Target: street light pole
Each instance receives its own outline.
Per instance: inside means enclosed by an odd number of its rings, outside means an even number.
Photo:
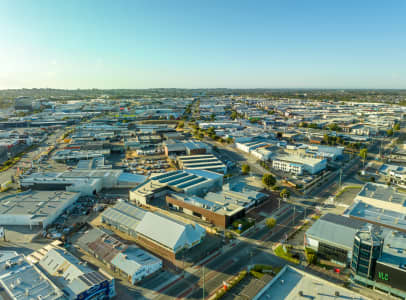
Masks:
[[[204,265],[202,266],[203,276],[203,298],[201,299],[205,300],[205,272]]]

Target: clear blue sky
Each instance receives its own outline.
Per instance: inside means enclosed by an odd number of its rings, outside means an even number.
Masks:
[[[0,0],[0,89],[41,87],[64,88],[142,88],[163,87],[196,88],[224,87],[237,88],[406,88],[406,0],[342,0],[338,1],[286,0],[245,1],[233,0],[148,0],[144,1],[130,0],[115,1],[85,0],[51,1],[35,0]]]

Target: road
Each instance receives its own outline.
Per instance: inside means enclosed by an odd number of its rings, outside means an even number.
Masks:
[[[48,144],[50,145],[54,145],[56,144],[56,140],[60,137],[63,132],[63,130],[57,130],[57,131],[47,137],[47,140],[36,148],[26,153],[19,162],[17,162],[14,166],[9,169],[5,171],[0,173],[0,184],[9,181],[11,178],[11,176],[15,175],[16,171],[18,167],[20,168],[30,166],[32,162],[36,157],[38,155],[49,147]]]
[[[276,266],[283,266],[288,262],[272,254],[271,245],[283,238],[288,231],[304,217],[304,213],[302,208],[298,208],[293,217],[293,209],[289,210],[278,219],[278,226],[277,224],[269,235],[269,228],[264,228],[255,232],[247,238],[240,238],[238,244],[207,263],[202,267],[194,267],[186,271],[185,278],[180,280],[162,292],[155,298],[159,300],[172,299],[180,299],[184,298],[191,299],[203,299],[203,281],[204,283],[204,289],[206,298],[216,290],[225,281],[250,265],[257,264],[266,264]],[[204,270],[204,281],[203,278],[203,268]]]

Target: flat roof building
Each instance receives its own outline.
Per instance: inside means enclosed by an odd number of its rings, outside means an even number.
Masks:
[[[63,300],[68,299],[61,289],[59,288],[47,278],[43,272],[42,272],[35,266],[28,264],[23,255],[19,254],[14,251],[0,251],[0,285],[3,289],[3,292],[0,292],[0,297],[7,299],[9,298],[13,300],[29,300],[33,299],[54,300]],[[3,294],[5,291],[7,297]]]
[[[332,261],[336,263],[346,265],[351,261],[354,238],[355,235],[358,230],[368,223],[361,221],[338,215],[327,213],[329,214],[324,215],[319,219],[306,231],[305,236],[304,245],[316,251],[318,256],[323,259]]]
[[[41,226],[45,229],[49,225],[62,214],[72,205],[76,202],[80,195],[79,193],[60,191],[30,191],[12,195],[10,195],[0,198],[0,224],[5,225]]]
[[[188,196],[184,194],[175,194],[173,193],[166,196],[166,202],[170,208],[180,211],[193,216],[198,217],[217,226],[225,228],[229,226],[234,221],[244,216],[245,212],[245,207],[232,203],[226,203],[210,201],[196,196]]]
[[[306,157],[294,155],[279,155],[273,158],[272,167],[276,169],[300,175],[305,171],[310,174],[314,174],[318,173],[326,168],[327,164],[327,159],[322,159]]]
[[[146,205],[154,199],[164,199],[165,195],[171,192],[180,192],[189,195],[204,195],[210,190],[220,188],[223,182],[223,175],[214,172],[202,170],[191,170],[186,170],[169,172],[152,177],[144,183],[129,191],[129,198],[131,202],[134,202],[139,204]]]

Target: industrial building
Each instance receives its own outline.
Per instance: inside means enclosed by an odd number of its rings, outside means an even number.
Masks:
[[[171,192],[180,192],[189,195],[196,195],[198,196],[206,194],[208,191],[221,188],[223,181],[223,175],[218,173],[202,170],[184,170],[182,171],[174,171],[151,177],[149,180],[133,189],[129,193],[129,197],[130,201],[139,204],[146,205],[154,199],[164,199],[167,194]]]
[[[176,254],[183,250],[187,250],[199,244],[206,234],[204,228],[197,224],[191,223],[185,223],[179,220],[174,220],[165,215],[149,212],[124,202],[120,202],[102,213],[102,222],[114,227],[123,232],[136,238],[137,243],[162,258],[172,261],[176,259]]]
[[[36,226],[40,226],[45,229],[49,225],[77,201],[80,195],[80,193],[60,191],[29,191],[6,196],[0,198],[0,225],[15,225]]]
[[[265,299],[280,300],[300,300],[311,299],[315,300],[330,299],[341,299],[368,300],[369,298],[360,295],[341,286],[332,283],[319,277],[315,276],[291,266],[285,265],[281,271],[252,299],[255,300],[261,300]]]
[[[188,169],[192,170],[196,169],[201,170],[205,170],[225,174],[227,171],[227,166],[219,159],[215,156],[211,154],[204,155],[198,155],[182,156],[178,156],[177,159],[180,169]]]
[[[191,140],[187,141],[167,140],[169,141],[165,141],[164,146],[164,151],[166,156],[189,155],[198,155],[205,154],[211,152],[211,146],[203,142]]]
[[[1,293],[0,297],[7,299],[18,300],[44,299],[49,300],[67,300],[67,298],[60,288],[59,288],[46,277],[45,274],[34,265],[30,265],[25,259],[24,256],[14,251],[0,251],[0,287],[5,291]]]
[[[377,207],[394,211],[401,213],[406,214],[406,194],[397,191],[396,188],[384,184],[372,183],[370,182],[365,184],[355,199],[355,201],[361,201],[367,204],[370,204]]]
[[[331,214],[324,215],[313,224],[305,233],[304,246],[316,251],[318,257],[339,264],[346,265],[351,262],[354,237],[358,230],[365,226],[368,223],[361,221],[352,219],[343,216]]]
[[[366,183],[358,194],[354,200],[354,204],[346,210],[345,214],[351,218],[382,226],[401,231],[406,232],[406,194],[398,192],[395,188],[382,184],[370,183]]]
[[[145,181],[147,177],[123,172],[123,170],[103,169],[86,169],[78,168],[71,171],[59,172],[34,173],[20,178],[20,185],[23,189],[46,190],[64,190],[74,192],[79,192],[83,195],[93,195],[104,189],[119,188],[132,188]]]
[[[227,205],[231,204],[244,207],[245,210],[255,206],[264,201],[270,197],[268,195],[259,191],[255,188],[245,184],[244,182],[234,182],[232,183],[228,183],[224,185],[221,191],[217,192],[211,192],[207,193],[204,199],[208,201],[214,202],[223,205]]]
[[[291,173],[298,175],[302,175],[305,172],[312,174],[316,174],[320,172],[325,169],[327,165],[327,159],[322,159],[306,157],[293,155],[279,155],[273,158],[272,163],[272,167],[275,169]]]
[[[166,195],[166,202],[169,207],[187,214],[198,217],[219,227],[226,228],[234,221],[245,216],[245,207],[231,203],[224,203],[211,201],[195,196],[188,196],[184,194],[173,194]]]
[[[98,228],[91,228],[84,233],[78,240],[76,244],[85,251],[91,254],[107,265],[112,270],[118,272],[128,279],[131,284],[134,284],[149,276],[162,268],[162,261],[144,250],[134,245],[126,245]]]
[[[48,278],[66,294],[68,299],[86,300],[95,299],[112,299],[115,295],[115,283],[114,278],[101,270],[95,271],[87,266],[85,262],[81,261],[70,253],[65,249],[59,246],[60,242],[56,241],[34,252],[27,257],[28,261],[37,267],[46,274]]]
[[[57,162],[65,163],[68,162],[77,162],[81,160],[87,160],[93,158],[102,157],[108,155],[110,155],[110,149],[98,150],[77,150],[66,149],[58,151],[51,157]]]
[[[406,168],[402,166],[386,164],[384,164],[380,167],[379,171],[381,174],[385,176],[387,180],[391,182],[392,184],[396,184],[401,186],[404,187],[406,186]]]

